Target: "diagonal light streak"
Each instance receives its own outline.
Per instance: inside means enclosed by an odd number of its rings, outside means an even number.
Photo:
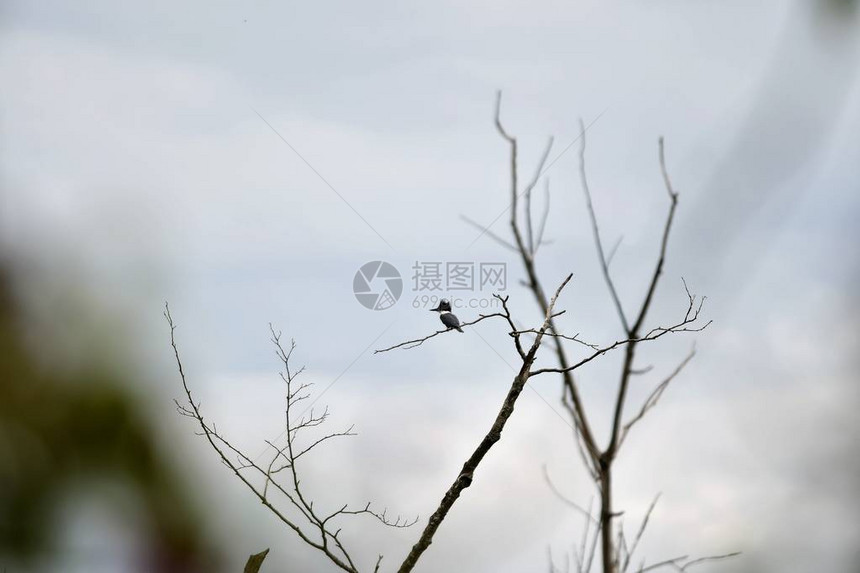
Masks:
[[[273,125],[269,122],[258,112],[253,108],[251,108],[258,117],[286,144],[317,176],[327,186],[340,198],[342,202],[348,206],[365,224],[369,228],[390,248],[394,251],[394,247],[365,219],[341,193],[337,191],[309,161],[304,158],[298,150],[277,131]]]

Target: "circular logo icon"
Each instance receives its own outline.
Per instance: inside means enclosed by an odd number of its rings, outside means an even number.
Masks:
[[[385,310],[392,307],[401,296],[403,289],[403,283],[400,273],[392,264],[384,261],[371,261],[361,266],[354,276],[353,285],[353,291],[357,300],[365,307],[372,310]]]

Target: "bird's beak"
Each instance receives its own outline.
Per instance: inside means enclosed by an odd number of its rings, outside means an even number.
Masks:
[[[441,309],[441,305],[440,305],[436,308],[429,310],[432,312],[440,311]]]

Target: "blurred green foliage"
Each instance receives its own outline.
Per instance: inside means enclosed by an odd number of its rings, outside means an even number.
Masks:
[[[146,549],[135,568],[145,571],[182,572],[213,570],[214,563],[204,545],[200,521],[182,481],[160,454],[148,419],[123,381],[104,367],[85,365],[74,372],[57,371],[23,344],[19,313],[11,289],[8,270],[0,269],[0,554],[25,564],[51,555],[57,502],[82,482],[97,484],[107,478],[120,480],[139,496],[144,512],[129,517],[140,520],[139,529],[145,532],[140,544]],[[102,364],[96,356],[91,364]]]

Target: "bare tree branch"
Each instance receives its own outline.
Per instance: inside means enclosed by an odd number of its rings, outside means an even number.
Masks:
[[[697,327],[690,326],[698,320],[699,312],[689,314],[676,324],[666,327],[658,327],[653,329],[643,336],[636,338],[622,339],[603,347],[599,348],[585,358],[565,368],[543,368],[530,372],[533,376],[537,374],[570,372],[590,362],[608,352],[622,346],[626,346],[629,348],[641,342],[650,341],[655,340],[671,333],[688,332],[700,332],[710,325],[711,321]]]
[[[233,448],[206,423],[199,409],[199,404],[194,403],[193,396],[187,383],[175,338],[175,326],[167,304],[165,304],[164,315],[170,328],[171,343],[182,382],[190,408],[180,411],[185,415],[189,415],[195,418],[200,426],[203,434],[222,460],[247,487],[255,494],[266,507],[291,529],[296,532],[305,543],[321,551],[338,567],[346,571],[355,572],[355,568],[342,556],[335,555],[328,546],[325,540],[319,542],[311,539],[305,531],[281,512],[244,476],[239,467],[231,461],[219,443],[225,445],[231,450],[238,454],[239,452]],[[257,468],[256,464],[246,459],[247,467]]]
[[[517,221],[517,200],[518,191],[517,168],[517,142],[504,128],[501,121],[501,92],[497,92],[495,112],[495,124],[498,132],[508,142],[511,151],[510,160],[511,184],[511,229],[528,278],[526,285],[532,292],[541,310],[545,315],[549,303],[537,273],[534,262],[534,254],[525,247]],[[557,359],[562,371],[562,376],[566,394],[570,396],[570,403],[575,423],[590,458],[596,465],[599,454],[599,449],[588,421],[584,404],[573,376],[567,368],[569,362],[561,339],[555,337],[554,344]],[[549,332],[558,332],[554,321],[550,320]]]
[[[595,523],[599,523],[591,514],[590,508],[587,510],[563,494],[557,487],[549,475],[547,465],[543,464],[542,468],[544,477],[553,494],[566,504],[579,512]]]
[[[599,260],[604,279],[629,342],[626,347],[612,420],[611,433],[607,447],[598,457],[599,486],[601,493],[602,560],[604,564],[604,573],[615,573],[616,569],[612,563],[613,556],[612,521],[614,514],[612,507],[612,463],[616,456],[620,444],[621,418],[623,413],[637,346],[640,341],[653,340],[654,334],[700,330],[710,323],[698,328],[687,328],[699,315],[701,304],[695,310],[692,296],[683,322],[668,328],[657,327],[643,337],[640,332],[650,307],[664,264],[669,235],[677,206],[678,195],[672,189],[666,174],[662,140],[659,147],[660,162],[670,199],[670,205],[663,232],[657,264],[648,286],[647,292],[634,323],[630,324],[626,315],[609,271],[609,263],[602,245],[597,219],[593,205],[585,170],[585,127],[580,119],[581,140],[580,157],[580,174]]]
[[[554,138],[550,137],[546,146],[545,150],[538,163],[535,172],[534,177],[526,187],[524,192],[525,198],[525,215],[527,228],[528,246],[531,256],[534,257],[539,242],[535,242],[533,230],[533,222],[531,213],[532,195],[532,191],[539,179],[543,171],[544,166],[551,150]],[[515,217],[515,211],[512,211]]]
[[[601,496],[600,525],[597,529],[602,541],[601,553],[605,573],[615,573],[621,567],[627,568],[638,543],[638,536],[629,549],[622,528],[618,528],[616,541],[611,520],[619,515],[612,508],[612,464],[623,441],[634,424],[656,405],[668,385],[692,357],[688,358],[649,395],[638,414],[625,424],[621,423],[631,377],[649,372],[652,367],[634,368],[636,350],[640,343],[654,340],[670,333],[701,331],[711,323],[697,323],[705,298],[698,301],[683,282],[689,303],[683,319],[670,326],[656,326],[642,335],[644,325],[663,271],[669,236],[678,202],[678,194],[672,186],[666,166],[663,139],[659,139],[659,159],[661,172],[670,202],[663,230],[656,266],[647,286],[645,297],[632,323],[628,318],[608,268],[624,237],[620,237],[607,255],[603,245],[585,168],[585,127],[580,120],[580,177],[602,274],[625,334],[624,338],[603,347],[582,341],[576,336],[563,335],[551,320],[548,335],[555,343],[558,367],[537,369],[530,372],[530,376],[546,373],[560,373],[563,378],[562,403],[569,412],[574,423],[576,445],[586,467],[599,489]],[[572,372],[605,353],[620,347],[626,349],[611,417],[610,436],[605,450],[598,447]],[[531,210],[531,188],[527,188],[525,211],[527,241],[523,241],[523,234],[518,225],[517,200],[517,141],[500,123],[500,94],[497,99],[495,121],[497,130],[510,146],[511,194],[511,228],[515,245],[523,262],[527,277],[523,284],[531,289],[542,310],[546,311],[547,303],[534,263],[534,255],[542,240],[534,244]],[[577,362],[568,361],[564,346],[567,341],[576,342],[591,349],[592,353]],[[516,334],[534,334],[531,330],[520,328]],[[586,563],[575,553],[580,570]],[[538,236],[542,238],[546,213]],[[542,169],[543,158],[537,172]]]
[[[597,219],[593,205],[585,168],[585,153],[586,147],[585,126],[581,118],[580,121],[580,176],[582,188],[585,195],[595,243],[598,252],[598,256],[605,282],[610,293],[617,312],[625,331],[628,335],[633,334],[629,325],[616,289],[613,281],[609,272],[609,264],[602,245]]]
[[[619,440],[619,447],[622,445],[631,428],[647,414],[649,410],[656,406],[665,390],[671,382],[695,356],[695,347],[667,378],[665,378],[661,383],[656,386],[643,403],[638,413],[628,422],[623,427]]]
[[[333,438],[354,435],[351,427],[344,431],[331,433],[312,440],[304,447],[299,446],[297,441],[300,431],[316,428],[324,423],[329,415],[327,407],[322,414],[315,414],[313,410],[297,422],[293,420],[292,411],[296,404],[309,397],[310,383],[297,383],[296,379],[305,369],[292,370],[290,360],[296,345],[292,340],[288,350],[281,344],[281,335],[270,326],[276,354],[284,367],[281,377],[286,385],[286,444],[280,447],[268,442],[275,452],[270,462],[264,468],[234,446],[210,424],[204,419],[199,402],[195,402],[186,378],[175,336],[176,326],[170,313],[169,306],[165,304],[164,315],[170,329],[170,341],[188,404],[175,401],[180,414],[194,419],[202,431],[198,433],[205,437],[220,459],[260,501],[270,511],[299,536],[307,544],[323,553],[339,569],[353,573],[358,573],[358,568],[340,536],[341,529],[332,530],[328,524],[339,517],[367,514],[387,526],[398,528],[409,527],[419,519],[407,520],[398,516],[393,520],[388,518],[386,511],[376,512],[369,503],[360,509],[350,509],[348,504],[325,516],[317,512],[312,501],[307,498],[302,488],[297,468],[297,460],[324,442]],[[282,494],[301,518],[295,519],[286,515],[270,498],[270,486]],[[287,469],[292,482],[289,487],[278,482],[276,474]],[[257,486],[252,479],[252,475],[263,479],[262,486]]]
[[[651,515],[659,499],[661,494],[658,493],[653,500],[647,510],[632,545],[631,545],[621,568],[621,572],[624,573],[628,569],[631,559],[637,548],[647,526]]]
[[[583,550],[583,560],[582,573],[587,573],[591,570],[594,560],[596,554],[597,542],[601,535],[601,525],[599,521],[592,517],[589,521],[586,521],[586,527],[583,533],[581,549]],[[594,528],[591,537],[591,543],[586,554],[585,550],[591,522],[594,522]],[[593,502],[589,501],[589,514]]]
[[[672,568],[681,573],[685,572],[692,567],[708,562],[726,559],[741,555],[741,552],[732,552],[724,554],[709,556],[690,560],[689,556],[686,555],[662,561],[646,566],[640,566],[636,573],[644,573],[665,567]]]
[[[627,329],[628,334],[633,340],[637,338],[647,315],[663,269],[668,243],[668,239],[678,202],[678,195],[672,191],[667,179],[667,188],[670,199],[670,205],[663,232],[659,253],[658,260],[645,297],[634,324]],[[616,455],[623,412],[636,348],[636,343],[627,346],[613,417],[612,430],[608,448],[605,453],[606,458],[612,459]],[[659,146],[659,155],[662,171],[666,174],[662,137]],[[685,317],[685,322],[689,317],[695,301],[687,289],[690,304]],[[701,307],[700,303],[693,316],[697,319]],[[608,280],[608,271],[606,275]]]
[[[657,569],[661,567],[674,567],[680,561],[684,561],[690,558],[686,555],[678,557],[669,559],[647,566],[640,566],[636,573],[645,573],[649,571]]]
[[[658,140],[659,154],[659,162],[666,189],[669,196],[673,203],[677,202],[678,194],[674,189],[671,183],[665,161],[664,146],[664,139],[661,135]]]
[[[612,248],[611,248],[606,261],[607,267],[611,266],[612,261],[616,253],[623,241],[624,237],[625,236],[621,235],[616,242]]]
[[[479,318],[473,321],[461,323],[460,328],[474,325],[488,318],[499,317],[506,319],[512,329],[512,335],[515,339],[519,354],[523,357],[523,352],[520,344],[518,335],[507,306],[508,296],[503,297],[497,294],[492,295],[499,300],[502,304],[504,312],[500,313],[484,314],[479,315]],[[386,348],[375,350],[374,354],[386,352],[400,348],[407,349],[411,349],[421,345],[428,340],[442,334],[450,332],[454,329],[449,327],[448,329],[440,330],[424,337],[406,341],[397,344]]]
[[[655,267],[646,286],[644,299],[632,319],[626,314],[609,269],[623,239],[623,234],[607,254],[604,248],[585,168],[585,126],[580,119],[579,173],[601,271],[625,335],[604,347],[561,332],[554,320],[565,311],[554,311],[559,295],[572,278],[569,274],[549,298],[544,290],[535,265],[536,254],[543,244],[550,205],[549,184],[546,180],[543,211],[538,225],[533,218],[533,192],[545,170],[554,140],[550,138],[537,163],[533,176],[520,191],[517,139],[505,130],[501,120],[501,91],[497,94],[494,126],[510,148],[510,222],[513,243],[463,215],[462,219],[506,248],[518,252],[527,275],[523,283],[531,291],[544,316],[540,328],[517,327],[507,306],[508,297],[493,294],[502,304],[502,310],[459,325],[469,327],[489,318],[500,317],[506,320],[513,343],[522,362],[493,423],[464,464],[397,571],[410,572],[433,541],[434,535],[464,490],[471,485],[478,467],[500,437],[529,378],[546,372],[562,375],[562,403],[570,414],[577,449],[600,494],[598,513],[592,514],[593,500],[587,510],[560,493],[544,468],[544,476],[554,494],[586,517],[579,546],[572,549],[578,573],[590,573],[600,541],[603,573],[627,573],[660,495],[650,504],[630,545],[618,512],[613,510],[613,463],[630,430],[656,406],[670,383],[694,357],[694,350],[654,388],[631,419],[622,424],[631,377],[649,372],[652,367],[634,368],[638,345],[674,333],[702,331],[711,322],[698,322],[705,298],[693,295],[683,281],[688,303],[683,318],[668,326],[656,326],[647,331],[645,324],[661,277],[678,199],[666,166],[663,138],[659,138],[659,164],[669,202]],[[245,484],[259,500],[306,543],[323,553],[339,569],[354,573],[359,571],[336,525],[346,517],[365,514],[392,528],[408,527],[418,522],[371,509],[369,501],[364,507],[344,505],[321,512],[302,487],[296,462],[330,439],[355,435],[352,428],[319,436],[316,430],[328,420],[329,410],[313,411],[313,401],[296,417],[296,405],[310,399],[313,384],[295,380],[305,368],[293,369],[290,364],[296,342],[283,346],[280,333],[270,326],[277,356],[285,370],[279,374],[286,385],[285,433],[269,444],[275,452],[268,462],[260,465],[236,448],[205,419],[187,384],[174,334],[176,328],[166,304],[164,315],[170,327],[171,343],[188,403],[175,402],[180,414],[193,418],[221,461]],[[597,444],[573,371],[620,347],[625,353],[610,417],[609,439],[604,449]],[[639,573],[669,567],[682,572],[701,563],[732,557],[738,552],[690,560],[687,555],[639,567]],[[532,369],[545,336],[554,348],[557,366]],[[374,353],[413,348],[452,329],[442,330],[378,350]],[[568,359],[569,341],[592,350],[577,362]],[[289,513],[275,506],[271,496],[284,497]],[[380,554],[372,570],[378,573],[383,558]],[[557,571],[549,548],[550,572]],[[570,570],[570,555],[565,557],[565,571]],[[522,214],[518,209],[519,198],[524,197]],[[276,446],[283,436],[287,443]]]
[[[406,573],[412,570],[421,556],[431,543],[436,531],[464,489],[470,486],[473,480],[475,471],[492,446],[501,439],[501,433],[513,412],[515,404],[529,378],[529,370],[535,358],[544,334],[548,330],[554,307],[561,292],[573,276],[569,274],[557,289],[548,306],[543,323],[530,348],[526,353],[521,367],[514,379],[499,412],[490,429],[464,464],[457,477],[444,496],[438,507],[431,516],[421,536],[399,568],[398,573]]]
[[[695,559],[685,564],[681,567],[681,571],[685,571],[690,568],[704,563],[713,561],[726,559],[734,557],[741,555],[741,552],[731,552],[726,554],[710,556]]]
[[[572,336],[554,332],[547,332],[544,336],[551,337],[555,337],[570,341],[576,342],[593,350],[597,350],[600,348],[597,344],[589,343],[579,338],[580,332]],[[524,330],[520,330],[514,331],[518,334],[535,334],[538,332],[533,329],[526,329]]]
[[[548,244],[543,238],[550,210],[550,190],[549,179],[546,179],[544,189],[545,190],[544,197],[544,208],[539,226],[535,247],[532,255],[535,255],[540,246],[544,244]]]

